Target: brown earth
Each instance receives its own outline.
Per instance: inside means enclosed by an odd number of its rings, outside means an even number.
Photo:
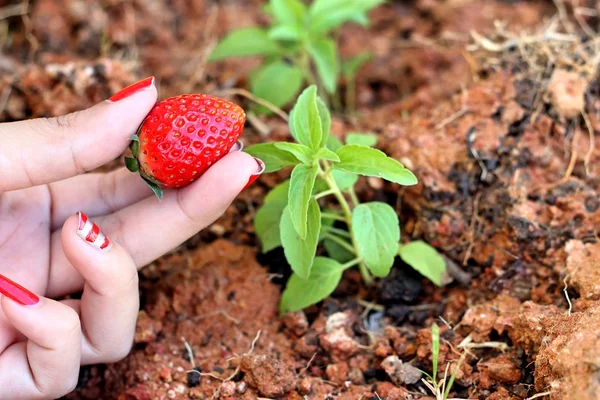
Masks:
[[[599,177],[600,83],[570,51],[556,50],[549,68],[539,62],[555,49],[552,44],[514,45],[498,52],[493,45],[502,42],[493,21],[505,21],[504,31],[534,35],[563,3],[568,14],[574,8],[596,7],[593,1],[414,0],[392,1],[372,12],[369,29],[349,25],[340,32],[341,53],[346,57],[370,49],[376,57],[358,76],[358,116],[337,115],[333,132],[341,137],[350,131],[366,130],[378,133],[378,147],[413,169],[421,183],[407,190],[372,179],[359,181],[360,200],[382,200],[396,207],[402,218],[404,239],[421,238],[438,248],[447,259],[453,281],[440,290],[400,262],[375,288],[364,288],[357,273],[349,270],[332,298],[302,312],[280,317],[277,312],[280,290],[290,270],[280,250],[261,256],[251,221],[267,190],[283,179],[287,172],[265,176],[235,201],[217,223],[141,271],[142,306],[132,355],[115,365],[85,367],[73,399],[389,399],[420,399],[432,395],[420,380],[419,369],[432,372],[430,325],[435,322],[443,328],[439,369],[454,368],[464,351],[468,353],[457,374],[451,397],[495,400],[522,399],[546,393],[551,399],[598,399],[600,285],[597,231],[600,221]],[[152,74],[158,78],[161,97],[195,91],[209,92],[247,85],[247,73],[257,62],[234,60],[205,66],[207,50],[215,39],[234,27],[267,23],[258,10],[261,1],[132,2],[77,0],[32,0],[28,13],[0,19],[3,52],[0,56],[0,121],[58,115],[86,107],[106,98],[135,79]],[[243,137],[247,144],[290,138],[285,124],[275,117],[263,118],[267,132],[248,126]],[[478,42],[479,51],[467,51],[473,44],[472,31],[490,40]],[[591,35],[574,19],[569,19],[578,35]],[[598,20],[585,20],[592,27]]]

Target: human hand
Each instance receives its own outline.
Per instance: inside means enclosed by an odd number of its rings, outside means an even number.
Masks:
[[[83,174],[119,157],[129,145],[130,139],[156,101],[157,94],[153,78],[147,78],[89,109],[60,117],[0,124],[0,293],[5,294],[0,299],[0,399],[41,399],[61,397],[76,386],[80,365],[113,362],[126,356],[132,346],[139,303],[137,270],[178,245],[217,219],[225,210],[239,192],[259,176],[261,162],[240,151],[233,151],[220,160],[192,185],[176,191],[167,191],[160,203],[139,176],[122,168],[113,172]],[[53,300],[83,290],[81,300]]]

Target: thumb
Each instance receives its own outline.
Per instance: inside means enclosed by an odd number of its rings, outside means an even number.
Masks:
[[[109,99],[85,110],[54,118],[43,118],[0,124],[0,193],[64,179],[97,168],[121,155],[130,143],[130,139],[157,100],[157,93],[154,83],[154,77],[149,77],[122,90]]]

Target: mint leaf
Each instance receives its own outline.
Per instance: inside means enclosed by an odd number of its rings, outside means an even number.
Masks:
[[[346,144],[355,144],[364,146],[368,147],[372,147],[376,145],[377,141],[377,136],[373,134],[367,133],[349,133],[346,137]]]
[[[309,202],[311,198],[313,189],[318,171],[317,165],[310,166],[301,164],[295,167],[291,175],[288,199],[289,197],[289,210],[293,225],[298,235],[303,239],[307,237],[307,215]]]
[[[354,186],[358,180],[358,176],[356,174],[339,170],[333,170],[332,175],[339,189],[343,191],[350,188]]]
[[[325,147],[329,141],[331,128],[331,116],[329,111],[326,105],[323,100],[319,97],[317,97],[317,104],[320,120],[321,118],[322,130],[322,138],[321,142],[320,147]],[[338,149],[330,149],[335,151]]]
[[[437,251],[437,250],[428,244],[422,241],[416,241],[400,246],[398,253],[402,260],[438,286],[442,286],[442,280],[446,270],[446,264],[442,256]]]
[[[311,149],[308,147],[300,144],[294,143],[280,142],[276,142],[275,145],[278,149],[289,152],[297,158],[301,162],[308,165],[312,163],[312,158],[313,154]]]
[[[296,157],[288,152],[280,149],[275,146],[276,142],[270,142],[272,143],[257,144],[244,149],[244,152],[260,159],[265,163],[266,167],[265,173],[275,172],[281,169],[298,164],[298,161]]]
[[[341,279],[344,269],[343,265],[334,260],[322,257],[315,258],[313,267],[309,277],[305,279],[298,275],[294,274],[289,280],[281,298],[280,309],[281,313],[298,311],[311,305],[315,304],[329,296],[337,287]]]
[[[262,252],[265,253],[278,247],[281,246],[281,240],[279,227],[283,211],[287,205],[286,202],[272,202],[268,203],[265,203],[257,212],[254,219],[254,225],[255,231],[262,245]]]
[[[293,100],[301,88],[303,81],[303,74],[297,67],[289,65],[281,61],[276,61],[259,69],[254,76],[251,82],[251,92],[256,96],[267,101],[280,108]],[[271,112],[266,108],[261,106],[256,110],[263,114],[268,114]]]
[[[287,205],[290,180],[286,180],[281,184],[272,189],[266,196],[264,205],[258,210],[254,219],[254,225],[255,231],[261,242],[263,254],[277,247],[281,246],[280,227],[280,222],[283,211]]]
[[[315,155],[315,159],[322,160],[327,160],[335,162],[339,162],[340,160],[337,154],[326,148],[322,148],[318,150],[318,151]]]
[[[331,135],[327,138],[326,147],[329,149],[337,152],[338,148],[339,150],[343,145],[343,143],[336,137],[332,135]]]
[[[323,35],[332,30],[338,27],[345,22],[357,22],[364,24],[367,19],[364,14],[373,8],[383,3],[386,0],[315,0],[310,7],[309,13],[311,22],[310,31],[314,34],[319,35]]]
[[[335,164],[334,168],[348,172],[368,176],[380,177],[389,181],[401,184],[406,186],[415,185],[418,181],[412,172],[407,169],[400,163],[379,150],[360,145],[350,144],[352,145],[346,145],[337,150],[337,154],[340,158],[340,163]]]
[[[270,39],[266,30],[259,28],[246,28],[234,31],[221,40],[212,53],[210,57],[210,61],[216,61],[231,57],[240,57],[260,55],[267,56],[278,54],[281,50],[278,44],[274,40]]]
[[[362,257],[366,265],[373,274],[378,277],[383,277],[387,276],[392,266],[398,250],[398,244],[400,237],[399,221],[396,213],[392,207],[384,203],[374,202],[361,204],[352,211],[352,232],[358,248],[357,250]]]
[[[302,26],[307,14],[307,8],[300,0],[270,0],[269,4],[270,6],[270,11],[278,23],[289,25],[298,25]]]
[[[317,151],[321,145],[322,133],[322,125],[319,113],[317,99],[317,87],[313,85],[303,91],[298,99],[290,119],[291,128],[298,142],[313,149],[313,151]]]
[[[325,249],[330,257],[341,263],[345,263],[350,261],[355,258],[354,254],[353,254],[348,250],[334,241],[330,239],[325,239],[323,242]]]
[[[328,93],[334,94],[336,90],[339,77],[340,68],[340,64],[338,56],[337,44],[331,39],[322,39],[308,45],[308,51],[316,65],[318,74],[324,86]]]
[[[299,276],[303,279],[308,279],[310,275],[317,247],[320,232],[321,216],[320,209],[315,199],[310,201],[307,214],[308,220],[306,238],[302,239],[297,233],[293,224],[289,206],[284,210],[280,224],[281,236],[281,240],[286,258],[292,269]]]
[[[296,26],[286,25],[279,25],[269,30],[268,34],[270,39],[276,40],[287,41],[296,41],[300,40],[303,32],[300,28]]]

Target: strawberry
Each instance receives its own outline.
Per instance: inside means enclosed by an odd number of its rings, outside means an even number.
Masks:
[[[162,198],[162,188],[178,188],[186,186],[200,177],[212,165],[228,153],[243,131],[246,118],[244,110],[237,105],[219,98],[203,94],[186,94],[162,100],[154,106],[134,136],[130,147],[134,158],[126,158],[126,165],[131,172],[139,172],[157,196]]]

